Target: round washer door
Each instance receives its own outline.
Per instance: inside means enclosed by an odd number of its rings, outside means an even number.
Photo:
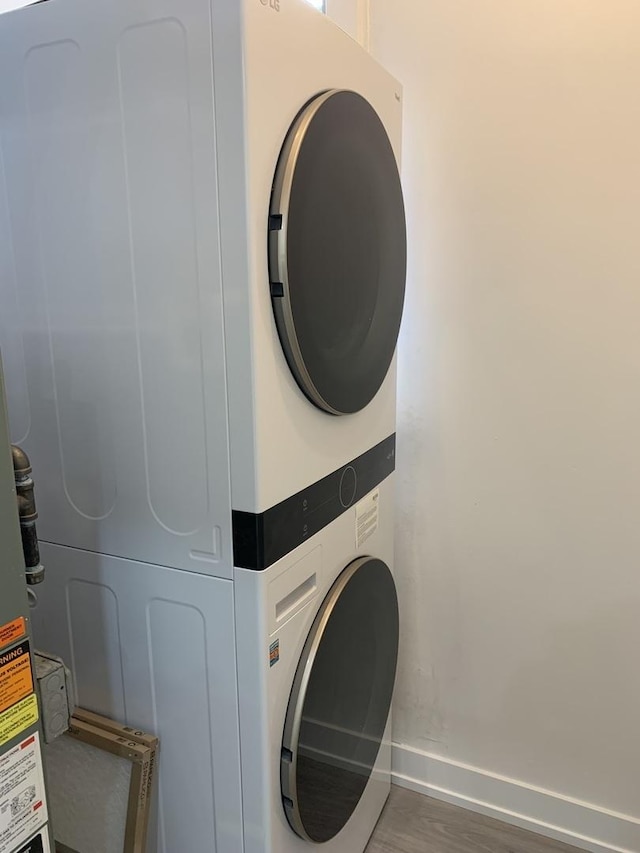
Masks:
[[[329,841],[345,826],[362,796],[376,761],[389,715],[397,665],[399,619],[396,588],[389,568],[381,560],[365,557],[353,562],[342,572],[322,604],[305,644],[295,677],[286,717],[281,758],[281,785],[284,808],[291,827],[303,839],[318,843]]]
[[[334,415],[361,411],[374,397],[385,379],[395,351],[403,308],[406,273],[406,229],[403,197],[396,159],[382,121],[367,100],[352,91],[333,90],[316,97],[301,112],[290,131],[282,149],[274,180],[269,219],[269,270],[276,323],[287,361],[301,389],[316,406]]]

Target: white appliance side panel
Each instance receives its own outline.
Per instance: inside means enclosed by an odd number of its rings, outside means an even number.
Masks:
[[[256,406],[255,361],[266,354],[255,350],[250,292],[250,266],[247,249],[247,230],[249,218],[249,191],[246,167],[247,149],[245,103],[245,59],[244,24],[242,3],[225,0],[212,0],[217,147],[219,167],[218,184],[221,215],[221,246],[225,333],[225,346],[229,396],[230,458],[233,481],[231,498],[234,509],[251,510],[249,497],[256,493],[256,446],[254,428]],[[269,61],[262,71],[269,76],[275,62]],[[269,99],[276,111],[280,94]],[[268,125],[264,130],[264,141],[268,145],[269,131]]]
[[[98,555],[94,553],[45,544],[41,550],[48,573],[46,582],[38,592],[39,602],[32,615],[36,646],[62,656],[71,667],[76,680],[79,705],[156,734],[160,737],[159,774],[157,778],[157,817],[148,846],[149,853],[171,853],[188,848],[219,853],[243,853],[238,712],[234,642],[234,589],[231,581]]]
[[[272,181],[283,141],[297,113],[311,97],[330,88],[351,88],[363,94],[375,107],[390,134],[398,159],[400,155],[402,112],[401,87],[358,44],[304,0],[281,3],[279,12],[255,0],[243,0],[245,83],[245,137],[248,183],[249,274],[247,294],[239,301],[227,301],[227,288],[236,288],[242,276],[224,276],[227,339],[249,319],[251,326],[253,357],[253,388],[243,380],[248,366],[228,349],[231,435],[233,509],[260,513],[365,452],[395,431],[395,360],[377,397],[363,412],[345,417],[332,417],[313,406],[299,389],[286,364],[273,317],[267,269],[267,221]],[[244,255],[236,263],[248,264]],[[252,457],[243,451],[252,446]],[[215,83],[222,88],[225,80]]]
[[[55,0],[7,15],[0,30],[0,266],[5,310],[0,319],[0,346],[7,351],[7,381],[14,440],[22,441],[38,467],[42,539],[53,542],[211,574],[230,576],[229,472],[212,71],[211,16],[209,0],[161,0],[150,5],[119,0],[95,6],[78,0]]]
[[[268,727],[269,648],[264,639],[267,635],[266,578],[267,572],[255,572],[235,570],[234,588],[235,594],[236,645],[241,747],[243,809],[244,823],[244,853],[271,853],[272,815],[270,797],[272,766],[271,743],[273,736]]]

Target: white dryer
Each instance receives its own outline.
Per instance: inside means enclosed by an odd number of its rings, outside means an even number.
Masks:
[[[170,853],[193,849],[216,853],[363,853],[390,789],[390,709],[398,647],[398,607],[393,576],[393,474],[369,496],[263,572],[235,569],[234,582],[53,545],[42,546],[49,577],[33,615],[37,642],[72,663],[81,704],[160,734],[161,740],[157,813],[148,848],[149,853]],[[97,824],[94,850],[110,849]]]
[[[279,543],[271,520],[284,517],[283,503],[377,447],[383,454],[395,431],[395,346],[403,303],[406,259],[404,211],[398,172],[402,110],[400,86],[366,52],[305,0],[280,0],[279,11],[262,0],[49,0],[3,16],[0,36],[0,328],[13,440],[24,445],[38,468],[42,536],[45,541],[231,579],[234,564],[254,568],[268,566],[336,516],[308,509]],[[362,496],[349,479],[342,495]]]

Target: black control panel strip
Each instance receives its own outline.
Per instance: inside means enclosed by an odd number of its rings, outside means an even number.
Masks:
[[[271,565],[328,525],[373,489],[395,470],[395,433],[361,456],[312,485],[261,514],[233,511],[233,533],[234,563],[236,567],[261,571]]]

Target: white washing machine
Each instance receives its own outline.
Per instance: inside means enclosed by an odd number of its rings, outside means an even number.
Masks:
[[[157,831],[148,853],[201,849],[217,853],[301,853],[320,843],[328,853],[362,852],[389,787],[388,715],[397,649],[397,604],[391,576],[395,447],[395,346],[403,304],[406,260],[404,212],[398,172],[402,107],[400,86],[357,45],[304,0],[281,0],[278,8],[258,0],[49,0],[2,17],[0,32],[0,340],[5,366],[13,441],[25,445],[38,472],[39,529],[48,575],[34,618],[38,643],[72,663],[81,705],[158,733],[162,743]]]
[[[397,658],[398,612],[393,575],[393,474],[370,495],[264,572],[236,569],[234,582],[53,545],[42,546],[49,576],[33,613],[36,642],[70,661],[77,681],[80,704],[161,734],[157,817],[148,847],[150,853],[175,853],[189,848],[214,853],[307,853],[315,848],[331,853],[362,853],[389,792],[390,749],[389,714]],[[96,836],[94,850],[110,849]]]
[[[40,536],[49,542],[231,579],[234,565],[264,569],[332,519],[325,511],[307,508],[284,539],[272,532],[272,519],[284,517],[283,503],[377,447],[383,454],[395,431],[395,346],[403,303],[406,259],[404,212],[398,172],[402,110],[400,86],[363,49],[304,0],[281,0],[278,10],[260,0],[49,0],[3,16],[0,37],[0,324],[13,441],[25,445],[39,471]],[[360,486],[347,479],[343,495],[361,498]]]

